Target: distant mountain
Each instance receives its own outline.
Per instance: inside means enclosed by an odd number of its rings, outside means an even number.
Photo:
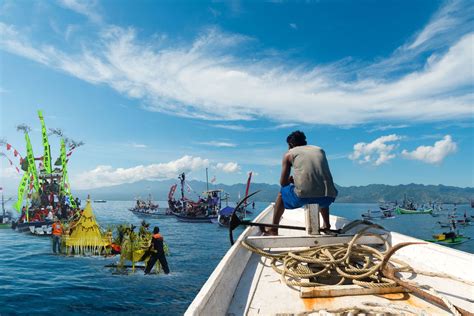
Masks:
[[[413,184],[390,186],[392,185],[374,184],[364,186],[355,186],[345,187],[337,186],[339,194],[336,202],[359,203],[374,203],[380,201],[402,201],[405,195],[409,198],[417,202],[424,203],[434,201],[449,203],[467,203],[474,198],[474,188],[470,187],[464,188],[440,185],[429,185]],[[145,199],[150,193],[153,199],[158,200],[167,200],[167,198],[170,186],[178,182],[175,180],[165,180],[163,181],[141,181],[134,183],[80,191],[74,191],[73,193],[83,199],[90,193],[92,199],[119,200],[132,200],[139,196]],[[251,183],[250,192],[261,190],[254,198],[258,201],[274,201],[274,200],[279,189],[279,185],[274,185],[262,183]],[[245,191],[245,184],[238,184],[230,185],[218,184],[209,186],[210,190],[215,188],[222,189],[230,195],[230,200],[234,201],[238,200],[239,194],[244,197]],[[185,189],[185,195],[193,199],[197,197],[197,195],[206,190],[206,182],[192,180],[188,182],[190,189]],[[180,195],[179,187],[174,195]]]

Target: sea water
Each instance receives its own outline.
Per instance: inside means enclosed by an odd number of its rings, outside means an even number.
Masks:
[[[173,216],[164,216],[159,218],[146,218],[151,228],[158,225],[171,251],[168,261],[171,271],[170,275],[143,275],[142,269],[131,275],[118,275],[105,266],[118,262],[118,257],[109,258],[93,257],[68,257],[52,255],[50,238],[34,236],[20,233],[7,229],[0,230],[0,315],[19,314],[48,314],[52,313],[71,314],[111,314],[126,315],[131,314],[182,315],[230,246],[228,238],[228,230],[215,224],[191,223],[178,222]],[[446,212],[439,217],[433,217],[429,215],[399,215],[394,219],[374,220],[388,229],[419,238],[428,240],[434,234],[444,231],[436,222],[446,220]],[[139,217],[127,210],[134,205],[134,201],[109,201],[105,203],[92,203],[94,213],[102,228],[124,223],[139,226],[144,217]],[[377,204],[348,204],[336,203],[331,206],[331,213],[351,219],[361,219],[361,214],[369,209],[373,211],[378,210]],[[454,247],[460,250],[474,253],[474,242],[468,242]],[[474,214],[468,205],[456,206],[461,217],[466,209],[469,217]],[[266,207],[269,203],[256,203],[253,217]],[[465,235],[474,237],[474,225],[461,229]],[[165,206],[165,201],[159,204]],[[454,206],[444,206],[448,209]]]

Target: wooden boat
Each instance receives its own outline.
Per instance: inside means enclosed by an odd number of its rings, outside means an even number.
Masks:
[[[452,245],[457,245],[470,241],[471,239],[470,237],[460,236],[456,236],[456,237],[443,240],[431,239],[425,240],[427,241],[440,244],[449,246]]]
[[[431,239],[425,240],[430,242],[437,243],[445,245],[456,245],[464,243],[470,240],[472,238],[464,236],[461,234],[455,233],[454,231],[450,231],[450,232],[433,235],[433,239]]]
[[[262,236],[258,227],[248,227],[229,250],[210,276],[184,314],[186,315],[341,315],[351,311],[355,314],[367,314],[444,315],[450,313],[445,307],[431,301],[431,297],[419,294],[420,289],[416,288],[407,293],[405,286],[398,293],[376,294],[367,294],[363,288],[331,286],[305,288],[297,286],[288,286],[282,282],[282,276],[272,268],[272,260],[268,259],[248,250],[241,245],[243,241],[273,253],[286,250],[297,251],[310,246],[330,244],[334,242],[331,236],[315,236],[299,231],[279,228],[279,236]],[[397,251],[393,257],[410,265],[416,272],[399,272],[405,282],[409,278],[414,282],[431,286],[462,311],[474,312],[472,298],[474,278],[473,255],[432,243],[425,243],[420,240],[394,232],[385,232],[389,245],[410,242],[423,243],[406,247]],[[281,224],[286,225],[306,225],[304,209],[295,209],[284,213]],[[257,223],[271,223],[273,207],[269,206],[253,221]],[[342,228],[349,222],[341,217],[331,216],[331,227]],[[378,242],[365,236],[361,243],[369,244]],[[424,271],[435,273],[438,277],[428,276]],[[340,235],[339,242],[349,237]]]
[[[17,231],[20,232],[26,233],[30,233],[34,235],[51,235],[52,231],[52,223],[54,222],[50,221],[46,220],[47,221],[27,222],[21,223],[13,222],[11,227]]]
[[[176,217],[176,218],[178,221],[191,223],[212,223],[212,222],[217,220],[218,216],[217,215],[211,216],[192,216],[186,215],[186,216],[175,213],[172,214]]]
[[[161,211],[157,209],[154,210],[141,208],[129,208],[128,210],[135,214],[135,215],[142,216],[159,216],[166,215],[165,212]]]
[[[430,214],[434,211],[431,209],[425,209],[417,210],[407,209],[399,207],[398,206],[395,210],[396,213],[400,215],[405,214]]]
[[[179,222],[202,223],[217,222],[218,216],[218,212],[221,208],[222,204],[222,196],[223,190],[217,189],[204,191],[198,201],[193,201],[185,197],[184,193],[185,183],[185,175],[183,172],[179,177],[181,185],[181,197],[179,200],[175,200],[173,196],[177,186],[176,184],[171,186],[168,198],[169,212],[176,217]]]

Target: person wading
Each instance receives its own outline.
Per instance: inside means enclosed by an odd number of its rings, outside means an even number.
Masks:
[[[323,219],[323,225],[319,231],[326,232],[330,231],[329,210],[330,204],[334,202],[338,192],[334,185],[332,177],[324,150],[317,146],[307,145],[306,137],[304,133],[300,131],[296,131],[287,136],[288,150],[283,157],[280,181],[281,188],[275,203],[273,217],[273,224],[279,224],[285,209],[294,209],[299,208],[307,204],[318,204],[320,213]],[[268,235],[277,235],[279,230],[275,228],[271,228],[264,231]]]
[[[148,275],[151,271],[157,260],[159,260],[165,274],[167,274],[170,272],[164,251],[164,240],[160,233],[159,227],[155,226],[153,232],[152,239],[149,251],[151,252],[151,256],[147,263],[144,273]]]
[[[53,252],[54,254],[62,252],[61,251],[61,237],[63,233],[63,228],[61,223],[58,218],[54,218],[56,219],[52,225],[52,236],[53,248]]]

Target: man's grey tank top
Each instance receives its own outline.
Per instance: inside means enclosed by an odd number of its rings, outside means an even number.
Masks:
[[[305,146],[298,146],[289,150],[292,160],[293,174],[295,189],[295,193],[301,198],[314,198],[327,196],[336,198],[337,194],[337,191],[334,185],[333,180],[325,153],[321,148],[316,146],[307,145]]]

